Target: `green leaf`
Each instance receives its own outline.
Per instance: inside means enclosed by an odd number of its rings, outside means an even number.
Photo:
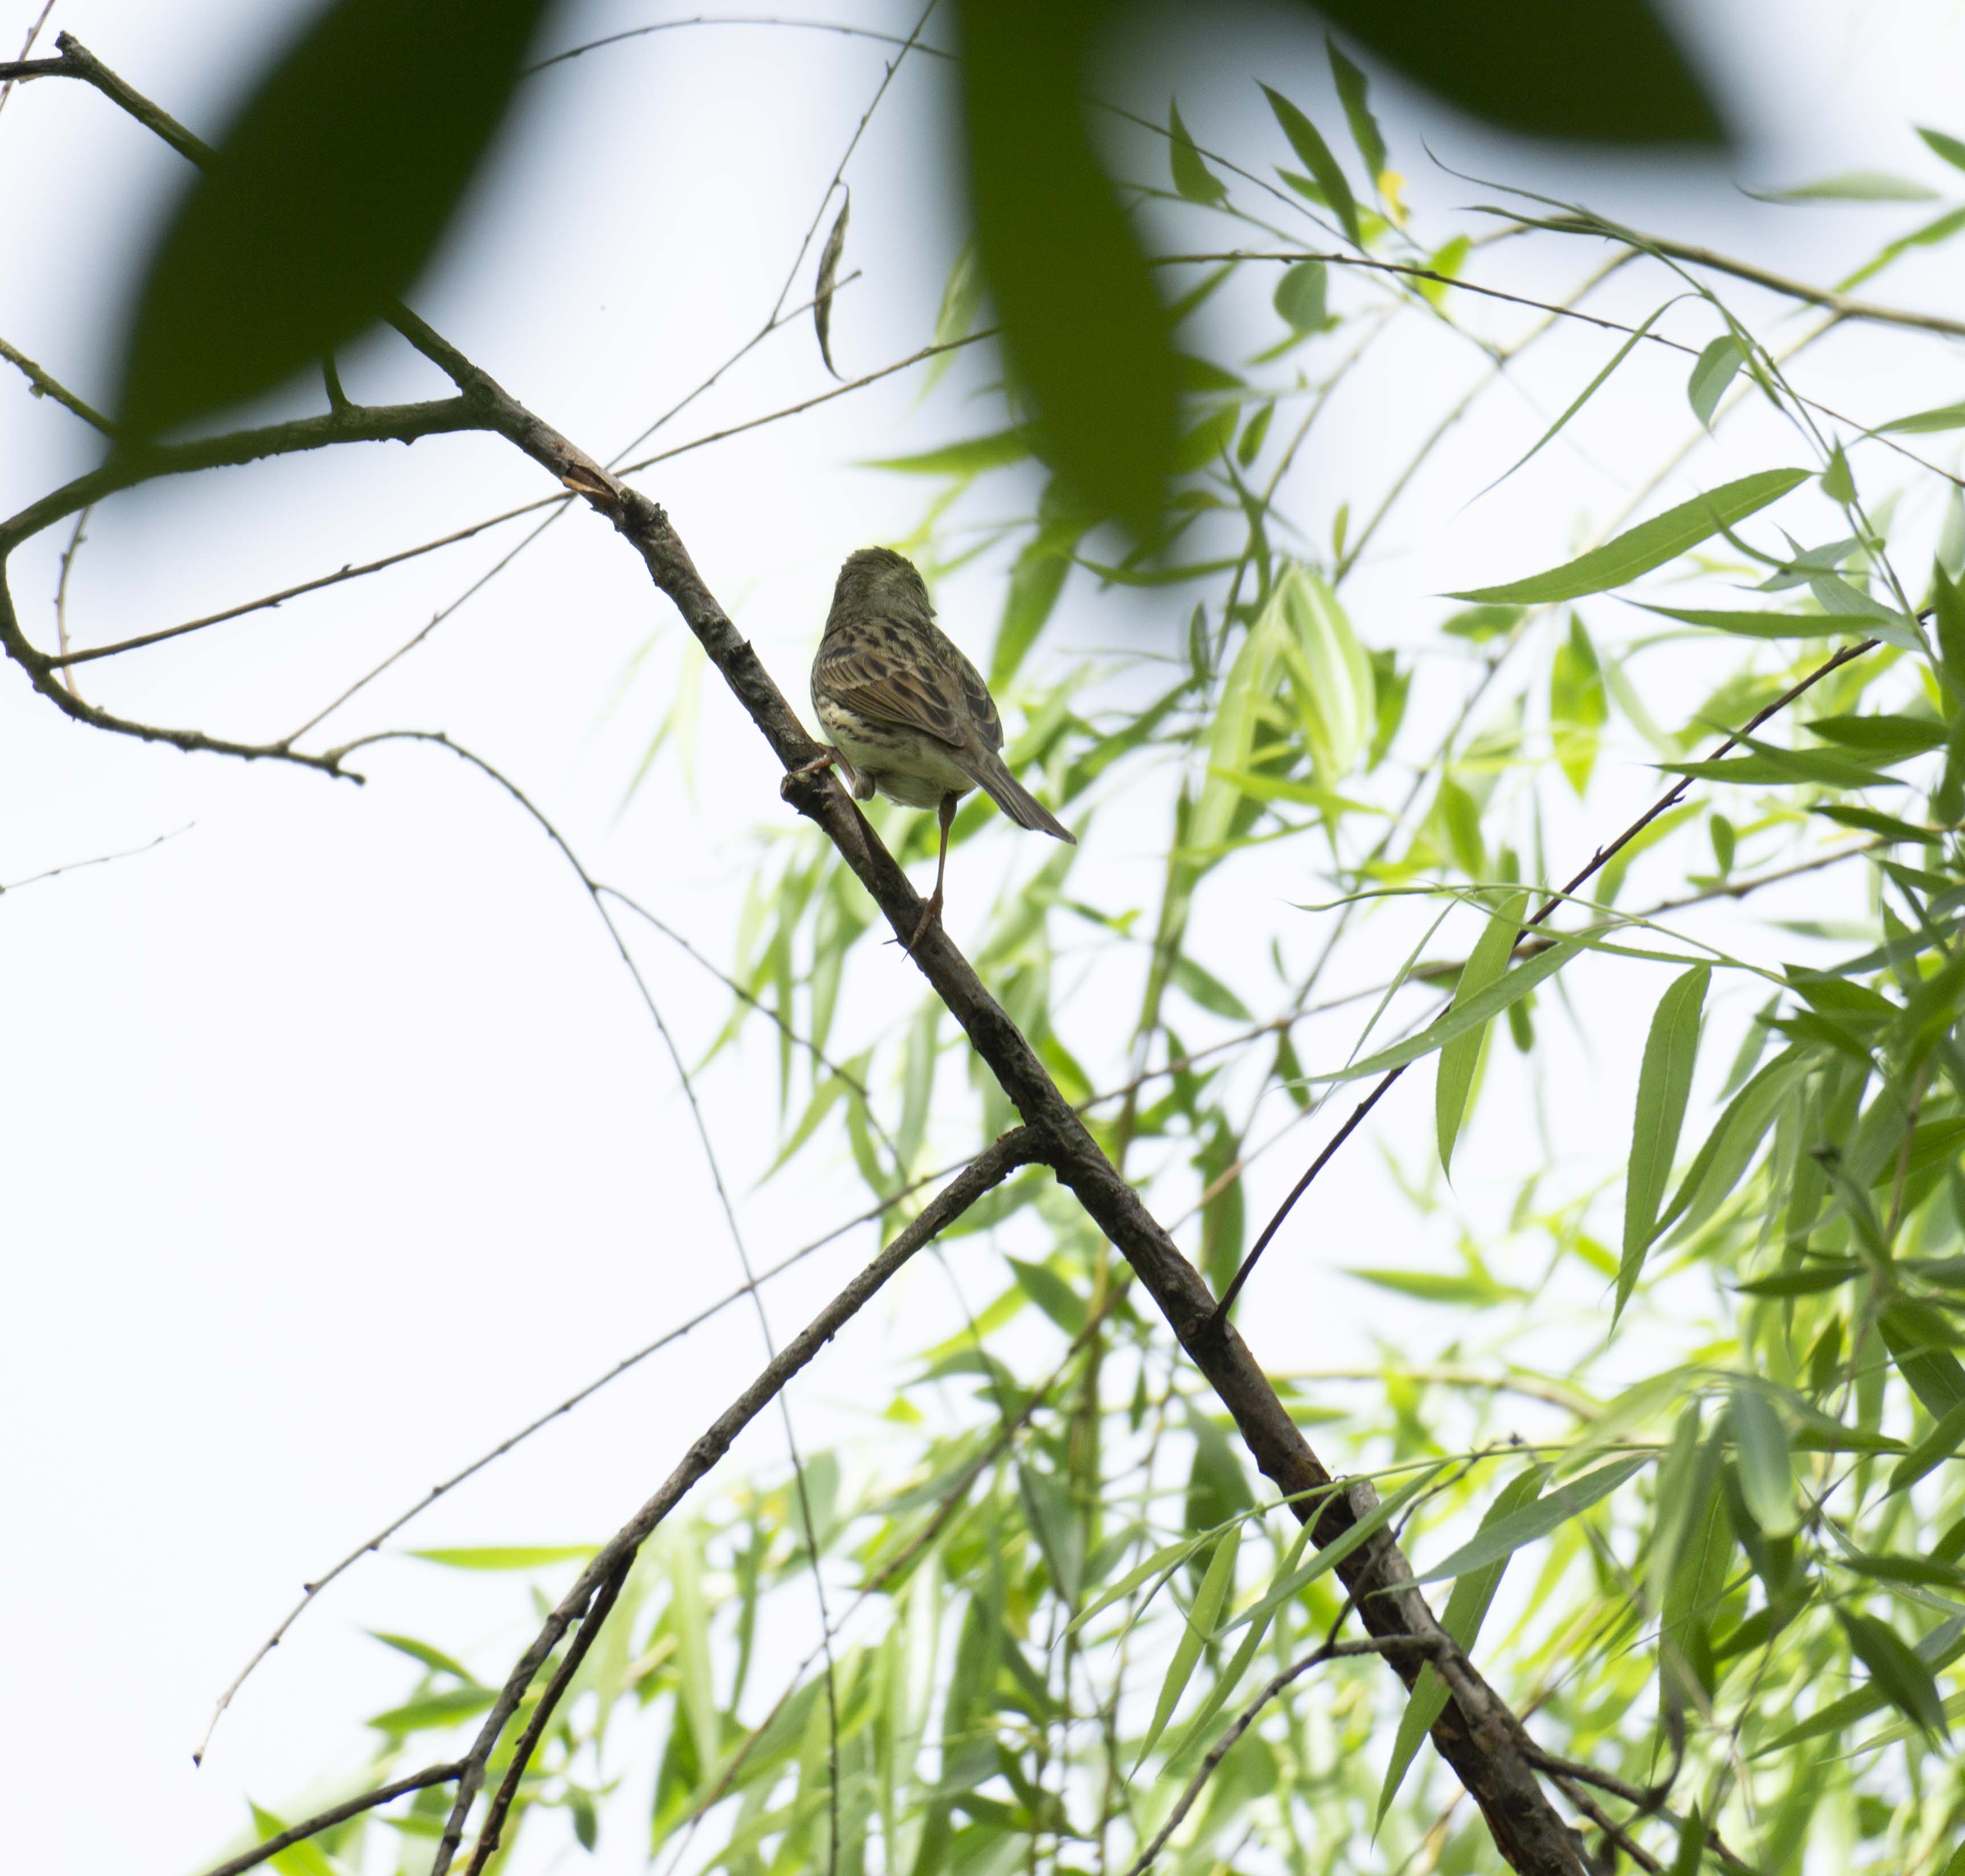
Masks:
[[[1421,1583],[1449,1579],[1506,1560],[1517,1549],[1547,1535],[1603,1498],[1651,1463],[1651,1454],[1619,1459],[1571,1482],[1552,1486],[1545,1495],[1482,1528],[1476,1537],[1434,1568],[1416,1578]]]
[[[1603,145],[1717,144],[1726,140],[1718,114],[1654,11],[1639,0],[1594,0],[1585,7],[1568,0],[1519,0],[1503,12],[1475,6],[1387,6],[1382,0],[1320,0],[1318,13],[1424,89],[1490,123],[1529,136]]]
[[[1401,1718],[1379,1797],[1375,1828],[1380,1826],[1420,1747],[1446,1706],[1449,1694],[1430,1662],[1423,1666]],[[1490,1564],[1463,1573],[1456,1578],[1440,1624],[1466,1653],[1471,1651],[1507,1565],[1505,1555]],[[1484,1533],[1535,1501],[1543,1476],[1538,1468],[1530,1465],[1503,1486],[1481,1521]]]
[[[1354,246],[1363,246],[1356,201],[1347,179],[1323,138],[1308,119],[1294,104],[1266,84],[1262,86],[1272,111],[1301,161],[1304,163]]]
[[[971,333],[984,298],[984,285],[972,242],[966,243],[950,268],[931,341],[937,347],[950,348]],[[944,349],[930,361],[924,382],[923,395],[932,389],[953,363],[955,352]]]
[[[398,1737],[419,1731],[455,1726],[488,1710],[497,1698],[497,1689],[474,1685],[439,1691],[372,1716],[365,1723],[376,1730]]]
[[[1730,331],[1711,341],[1699,354],[1687,383],[1687,397],[1694,413],[1703,426],[1709,430],[1716,406],[1732,380],[1745,362],[1746,352],[1738,339]]]
[[[268,1858],[269,1867],[283,1876],[337,1876],[337,1871],[317,1841],[305,1838]],[[291,1827],[278,1816],[254,1804],[249,1805],[255,1826],[262,1845]]]
[[[1783,190],[1742,191],[1758,200],[1774,203],[1804,203],[1813,201],[1884,202],[1938,200],[1938,192],[1918,182],[1879,171],[1858,169]]]
[[[1038,0],[960,0],[960,79],[976,249],[999,316],[1006,359],[1037,409],[1037,448],[1081,503],[1121,521],[1140,539],[1156,539],[1176,451],[1177,374],[1169,321],[1134,233],[1093,147],[1085,114],[1085,74],[1095,13],[1089,5]]]
[[[1253,1021],[1252,1013],[1238,996],[1226,985],[1192,958],[1182,953],[1173,959],[1169,970],[1170,980],[1197,1004],[1214,1014],[1244,1022]]]
[[[1945,432],[1965,426],[1965,404],[1955,404],[1915,413],[1877,426],[1877,434],[1911,434]]]
[[[590,1560],[599,1546],[590,1546],[455,1547],[413,1550],[407,1554],[450,1568],[478,1571],[512,1571],[534,1569],[564,1562]]]
[[[1076,1337],[1085,1327],[1088,1311],[1084,1301],[1063,1277],[1046,1266],[1011,1257],[1008,1260],[1026,1295],[1067,1335]]]
[[[1028,428],[1018,426],[912,455],[867,461],[862,466],[907,474],[946,475],[968,478],[983,471],[1028,459],[1033,453],[1033,437]]]
[[[1658,1213],[1668,1186],[1689,1097],[1700,1035],[1703,1006],[1710,980],[1710,967],[1701,964],[1687,971],[1668,988],[1653,1015],[1641,1067],[1626,1192],[1626,1209],[1613,1322],[1629,1301],[1658,1225]]]
[[[1220,1614],[1232,1588],[1241,1534],[1240,1524],[1233,1527],[1217,1541],[1161,1686],[1153,1717],[1136,1762],[1143,1762],[1163,1732],[1199,1659],[1203,1648],[1216,1627]]]
[[[1740,786],[1819,785],[1841,789],[1858,789],[1885,785],[1892,779],[1874,768],[1831,751],[1819,749],[1787,750],[1742,735],[1736,739],[1753,753],[1745,756],[1713,761],[1658,764],[1661,771]]]
[[[1685,609],[1644,603],[1643,609],[1683,623],[1745,637],[1767,639],[1803,639],[1855,634],[1856,623],[1847,616]]]
[[[1765,471],[1741,478],[1644,523],[1574,561],[1539,574],[1498,587],[1453,593],[1446,597],[1484,603],[1536,604],[1555,603],[1615,588],[1664,565],[1713,535],[1770,505],[1809,478],[1809,472],[1799,468]]]
[[[1321,574],[1292,565],[1278,583],[1272,602],[1283,628],[1277,647],[1290,677],[1298,725],[1310,750],[1318,783],[1333,789],[1354,771],[1369,743],[1375,719],[1375,681],[1372,664],[1333,588]]]
[[[1219,203],[1227,195],[1226,185],[1207,168],[1181,118],[1176,102],[1169,100],[1169,160],[1172,179],[1178,194],[1189,201],[1205,204]]]
[[[429,1644],[405,1635],[369,1630],[372,1638],[416,1660],[430,1669],[451,1675],[466,1684],[474,1684],[476,1678],[452,1657]]]
[[[1375,188],[1388,167],[1387,151],[1382,134],[1368,103],[1368,81],[1365,74],[1326,35],[1327,56],[1337,92],[1367,175]]]
[[[1327,330],[1333,323],[1327,312],[1328,272],[1326,262],[1308,259],[1293,264],[1281,275],[1272,299],[1275,311],[1293,330],[1300,333],[1314,333]]]
[[[1873,1682],[1893,1706],[1925,1731],[1950,1736],[1943,1706],[1931,1668],[1887,1624],[1873,1617],[1839,1608],[1835,1611],[1854,1652],[1868,1669]]]
[[[1596,761],[1601,729],[1607,718],[1607,705],[1600,662],[1580,617],[1572,612],[1566,637],[1558,647],[1551,665],[1549,707],[1553,745],[1560,767],[1579,797],[1585,793]]]
[[[1349,1080],[1380,1073],[1421,1058],[1500,1014],[1557,973],[1587,944],[1583,938],[1565,938],[1516,968],[1463,1006],[1457,1003],[1420,1035],[1339,1070],[1307,1076],[1312,1082]]]
[[[378,322],[425,270],[505,114],[526,53],[546,11],[546,0],[339,0],[315,19],[258,81],[201,175],[172,218],[146,269],[118,372],[117,408],[132,436],[141,438],[272,390]]]
[[[1505,1302],[1525,1300],[1530,1294],[1484,1275],[1460,1276],[1375,1268],[1346,1266],[1344,1273],[1356,1279],[1420,1301],[1466,1308],[1489,1308]]]
[[[1792,1463],[1787,1432],[1774,1406],[1762,1389],[1736,1382],[1732,1389],[1732,1413],[1741,1492],[1748,1509],[1762,1530],[1772,1538],[1788,1536],[1796,1527]]]
[[[1955,168],[1965,171],[1965,142],[1941,131],[1921,126],[1916,127],[1918,136],[1934,153]]]
[[[1450,1173],[1452,1155],[1479,1060],[1486,1031],[1484,1025],[1448,1043],[1441,1051],[1436,1089],[1436,1138],[1443,1173]],[[1494,983],[1505,971],[1526,914],[1528,896],[1525,890],[1509,894],[1494,907],[1462,971],[1451,1008],[1458,1008]]]
[[[1840,1733],[1850,1724],[1886,1704],[1886,1697],[1878,1685],[1858,1689],[1827,1704],[1799,1725],[1755,1747],[1750,1755],[1758,1759],[1820,1737]],[[1913,1649],[1918,1660],[1933,1672],[1944,1669],[1965,1653],[1965,1617],[1952,1617],[1922,1637]]]

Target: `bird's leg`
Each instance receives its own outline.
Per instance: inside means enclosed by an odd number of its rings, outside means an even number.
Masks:
[[[907,948],[912,952],[918,945],[931,923],[938,920],[944,902],[944,882],[950,832],[959,800],[959,796],[950,792],[942,796],[938,808],[940,838],[937,877],[934,887]]]
[[[859,800],[870,799],[874,791],[871,780],[857,772],[837,748],[830,745],[823,745],[819,756],[787,774],[787,780],[814,776],[837,768],[849,793]]]

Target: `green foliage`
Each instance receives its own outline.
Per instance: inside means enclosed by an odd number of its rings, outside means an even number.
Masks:
[[[269,390],[380,320],[424,269],[506,111],[526,53],[548,11],[548,0],[336,0],[261,79],[163,236],[140,289],[121,370],[117,410],[132,436],[139,439]]]

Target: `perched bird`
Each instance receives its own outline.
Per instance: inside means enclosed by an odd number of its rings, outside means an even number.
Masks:
[[[837,766],[854,797],[866,800],[877,790],[905,806],[938,809],[941,839],[935,884],[909,948],[941,912],[950,829],[960,797],[979,785],[1016,824],[1076,845],[1075,837],[1014,778],[999,754],[1004,739],[1000,719],[986,683],[967,658],[933,623],[934,612],[921,575],[909,559],[877,546],[851,553],[841,569],[828,619],[812,671],[812,697],[816,716],[833,745],[810,769]]]

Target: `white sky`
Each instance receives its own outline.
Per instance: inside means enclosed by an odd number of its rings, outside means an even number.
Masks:
[[[405,1685],[398,1659],[361,1639],[364,1627],[427,1633],[450,1647],[498,1641],[512,1590],[385,1556],[336,1586],[247,1688],[201,1772],[190,1752],[214,1699],[301,1583],[434,1482],[738,1279],[670,1062],[609,940],[564,866],[520,812],[439,751],[377,751],[359,790],[313,774],[149,749],[69,725],[10,670],[0,679],[0,882],[175,835],[139,857],[9,894],[0,906],[8,1840],[18,1865],[169,1871],[207,1862],[242,1820],[242,1794],[284,1807]],[[606,455],[691,386],[756,327],[876,81],[882,51],[809,32],[693,29],[635,40],[555,69],[416,305],[519,396],[596,454]],[[674,693],[680,632],[611,533],[580,514],[556,528],[339,719],[337,735],[413,725],[446,731],[499,764],[552,813],[588,864],[726,962],[761,825],[784,826],[763,746],[712,681],[705,685],[693,789],[667,758],[624,813],[626,781]],[[92,522],[70,590],[81,642],[102,642],[372,557],[544,493],[538,472],[477,438],[311,459],[185,481],[119,499]],[[1609,354],[1600,334],[1566,331],[1421,478],[1346,595],[1373,644],[1423,643],[1445,607],[1433,597],[1560,558],[1683,437],[1684,361],[1638,359],[1587,423],[1504,489],[1468,507]],[[669,507],[709,581],[796,699],[828,593],[849,549],[914,523],[928,490],[853,465],[983,427],[962,388],[983,381],[973,362],[924,404],[905,378],[750,439],[681,459],[642,485]],[[1736,3],[1698,17],[1766,139],[1741,169],[1754,186],[1893,169],[1958,193],[1912,121],[1964,133],[1956,5]],[[182,166],[80,87],[41,84],[0,113],[0,334],[87,396],[103,395],[132,237],[182,182]],[[513,531],[83,674],[90,696],[153,720],[276,735],[317,709],[485,568]],[[433,1511],[409,1543],[566,1542],[613,1529],[760,1359],[748,1311],[732,1311]],[[1641,224],[1828,279],[1931,207],[1775,209],[1733,192],[1723,178],[1638,176],[1603,161],[1556,165],[1378,85],[1396,165],[1423,214],[1493,195],[1429,169],[1420,137],[1448,163],[1587,199]],[[848,254],[865,277],[841,296],[835,356],[849,374],[902,356],[926,339],[958,243],[931,134],[950,106],[945,73],[904,70],[856,156]],[[1276,1247],[1262,1279],[1259,1353],[1277,1367],[1349,1359],[1391,1323],[1423,1351],[1446,1331],[1329,1268],[1356,1260],[1442,1267],[1452,1234],[1407,1225],[1375,1154],[1339,1163],[1313,1218]],[[221,119],[224,99],[294,11],[286,5],[59,0],[48,29],[76,34],[194,129]],[[1390,349],[1335,405],[1287,506],[1325,540],[1343,500],[1362,508],[1402,464],[1474,356],[1430,334]],[[771,1051],[725,1058],[703,1089],[753,1258],[766,1263],[860,1208],[857,1183],[822,1152],[754,1190],[775,1147]],[[1175,80],[1195,135],[1256,168],[1281,154],[1251,71],[1329,117],[1320,47],[1280,8],[1211,66],[1159,50],[1137,82],[1150,111]],[[941,1278],[924,1268],[797,1391],[814,1437],[856,1437],[864,1405],[948,1308]],[[1275,932],[1294,957],[1314,931],[1291,904],[1323,896],[1313,858],[1271,848],[1225,874],[1203,917],[1222,975],[1261,982]],[[1803,381],[1870,423],[1965,395],[1956,356],[1934,343],[1853,334],[1821,350]],[[1648,1007],[1572,1042],[1577,1093],[1554,1125],[1577,1165],[1606,1173],[1622,1144],[1635,1047]],[[65,413],[0,382],[0,503],[11,510],[94,461],[94,442]],[[812,395],[825,381],[802,323],[773,337],[667,433],[677,441]],[[1112,906],[1150,903],[1158,874],[1150,789],[1100,822],[1073,890]],[[723,992],[658,936],[635,941],[655,996],[693,1057],[721,1025]],[[1489,1095],[1462,1195],[1502,1204],[1535,1148],[1508,1117],[1523,1085],[1508,1067]],[[1073,586],[1052,636],[1067,648],[1163,633],[1192,599],[1101,601]],[[1656,789],[1628,738],[1586,811],[1552,839],[1565,870]],[[964,851],[949,919],[958,940],[978,929],[999,884],[1047,858],[1005,833]],[[864,959],[841,1031],[870,1037],[917,986],[897,952]],[[373,401],[435,391],[426,368],[380,341],[343,362],[351,393]],[[773,1289],[782,1336],[871,1247],[857,1232]],[[1674,489],[1800,458],[1770,424],[1697,457]],[[939,596],[957,637],[985,647],[1002,596],[995,562],[953,580]],[[51,642],[58,532],[16,556],[13,588],[31,630]],[[1477,276],[1534,292],[1580,271],[1573,252],[1507,246]],[[1893,275],[1877,297],[1956,311],[1956,252]],[[1130,1018],[1124,971],[1073,1007],[1074,1042],[1095,1046]],[[654,5],[592,0],[564,17],[558,44],[664,17]],[[1391,1109],[1391,1132],[1413,1151],[1430,1132],[1430,1077]],[[1308,1134],[1249,1181],[1253,1217],[1293,1177]],[[1272,337],[1259,294],[1224,309],[1245,350]],[[828,15],[905,31],[912,14],[869,0]],[[40,1],[0,0],[0,49],[17,45]],[[1680,658],[1682,715],[1722,666]],[[989,1252],[967,1240],[972,1297],[994,1293]],[[1655,279],[1606,295],[1605,305],[1648,311]],[[777,1437],[761,1424],[738,1463],[768,1466]],[[1684,307],[1671,329],[1699,343],[1713,335]]]

